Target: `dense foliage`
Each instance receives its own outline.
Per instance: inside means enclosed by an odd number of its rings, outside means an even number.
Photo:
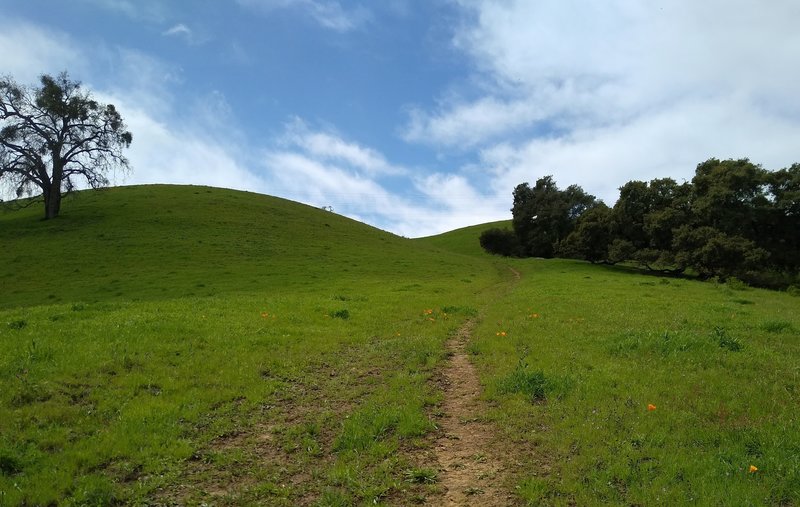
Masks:
[[[628,182],[620,188],[620,197],[612,209],[587,194],[577,184],[560,191],[550,176],[539,179],[534,187],[522,183],[514,190],[513,220],[514,234],[520,245],[518,252],[525,256],[581,258],[593,262],[613,263],[632,261],[650,270],[678,273],[691,271],[702,277],[737,277],[760,285],[775,286],[788,285],[797,279],[800,259],[800,163],[778,171],[769,171],[745,159],[721,161],[713,158],[699,164],[691,182],[678,183],[670,178]]]
[[[481,247],[490,253],[506,256],[520,256],[520,244],[514,232],[508,229],[492,228],[481,233],[479,240]]]
[[[581,187],[573,185],[564,190],[560,190],[550,175],[537,180],[535,186],[531,187],[526,183],[518,185],[513,192],[514,201],[512,210],[514,231],[520,242],[523,255],[548,258],[554,256],[561,241],[565,239],[573,230],[577,219],[583,212],[597,204],[595,197],[585,193]]]

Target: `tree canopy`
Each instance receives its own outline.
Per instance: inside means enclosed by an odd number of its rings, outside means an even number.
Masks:
[[[513,232],[519,244],[515,251],[524,255],[547,257],[555,256],[570,257],[605,263],[631,261],[649,270],[677,273],[691,271],[702,277],[738,277],[759,285],[784,286],[800,280],[800,163],[777,171],[768,171],[747,159],[721,161],[713,158],[699,164],[691,181],[680,183],[668,178],[628,182],[621,187],[618,201],[611,209],[574,184],[561,192],[550,176],[539,179],[533,188],[523,182],[513,192]],[[511,240],[505,237],[505,244],[512,244]]]
[[[9,77],[0,78],[0,179],[12,188],[18,198],[28,195],[39,195],[43,198],[46,220],[59,215],[62,194],[71,191],[82,181],[94,188],[108,185],[108,172],[117,168],[128,169],[129,162],[122,154],[122,149],[131,146],[132,135],[127,129],[120,114],[113,104],[102,105],[64,72],[56,76],[42,75],[38,87],[21,86]]]
[[[581,187],[573,184],[564,190],[560,190],[551,176],[546,176],[537,180],[532,188],[527,182],[516,186],[513,195],[512,220],[514,231],[518,238],[524,255],[549,258],[554,256],[561,240],[567,237],[573,230],[576,220],[583,212],[597,204],[595,197],[585,193]]]

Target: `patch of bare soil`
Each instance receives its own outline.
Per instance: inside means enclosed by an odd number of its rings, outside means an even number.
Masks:
[[[481,388],[475,368],[469,360],[465,348],[474,326],[474,321],[469,321],[447,342],[451,357],[442,374],[441,384],[444,390],[444,398],[440,408],[439,437],[435,443],[435,457],[439,471],[438,482],[444,494],[443,498],[434,500],[437,505],[452,506],[478,505],[483,506],[504,506],[516,504],[516,497],[504,488],[508,457],[500,450],[507,446],[498,445],[498,433],[492,425],[479,418],[486,411],[479,397]]]

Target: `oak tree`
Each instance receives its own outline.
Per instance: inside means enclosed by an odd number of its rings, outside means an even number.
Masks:
[[[102,104],[93,99],[89,92],[63,72],[55,77],[48,75],[41,76],[39,86],[31,87],[21,86],[9,77],[0,78],[0,179],[12,187],[18,198],[28,195],[42,195],[47,220],[59,215],[62,196],[75,188],[82,181],[94,188],[108,185],[108,173],[118,168],[129,169],[129,162],[122,154],[122,150],[130,146],[133,138],[113,104]]]

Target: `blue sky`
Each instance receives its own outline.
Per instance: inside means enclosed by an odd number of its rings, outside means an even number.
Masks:
[[[317,206],[331,206],[337,212],[399,234],[415,237],[510,217],[511,193],[515,185],[551,174],[562,187],[575,183],[613,205],[619,186],[632,179],[691,178],[696,164],[708,158],[748,158],[775,170],[800,160],[800,35],[800,1],[722,0],[670,0],[658,3],[623,0],[385,0],[379,1],[301,0],[0,0],[0,73],[32,85],[40,74],[68,70],[100,99],[118,106],[135,138],[128,155],[133,171],[115,176],[116,184],[161,183],[207,184],[275,195]]]

